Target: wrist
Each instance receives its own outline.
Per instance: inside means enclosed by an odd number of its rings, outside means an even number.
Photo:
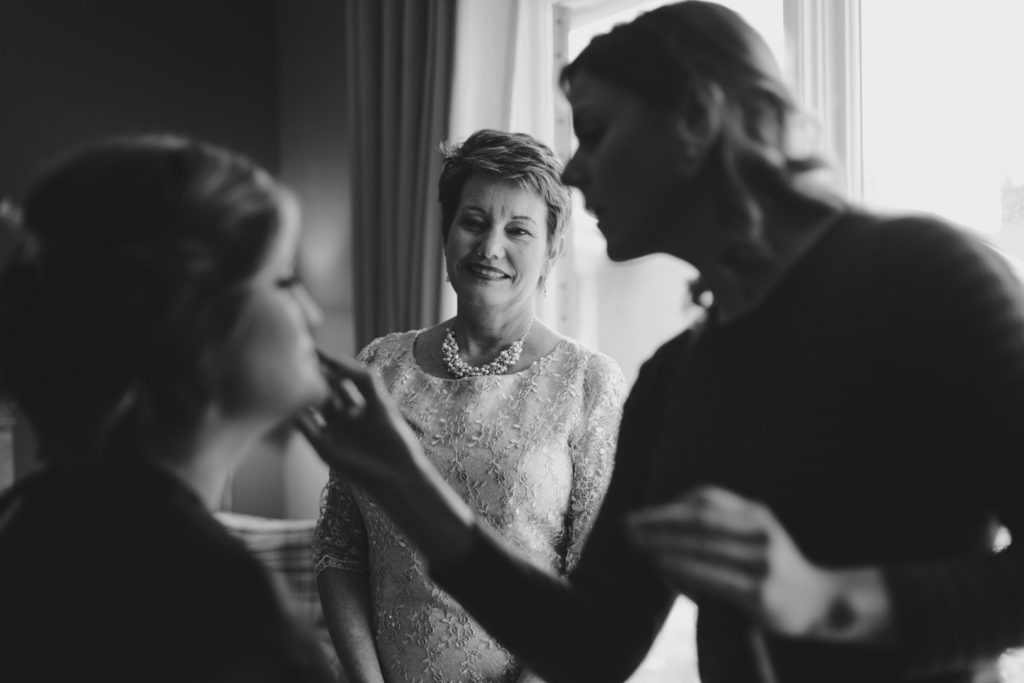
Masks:
[[[892,622],[890,601],[880,570],[873,568],[823,571],[824,598],[821,614],[810,629],[809,637],[827,641],[884,645],[893,642],[895,638]]]

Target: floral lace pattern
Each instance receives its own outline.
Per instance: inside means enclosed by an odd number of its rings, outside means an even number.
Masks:
[[[574,567],[610,481],[625,386],[623,374],[614,361],[571,340],[562,340],[555,349],[520,373],[455,379],[437,378],[422,371],[412,356],[417,330],[377,338],[360,353],[359,359],[376,369],[417,432],[426,454],[461,497],[514,547],[537,564],[563,574]],[[388,682],[515,681],[522,667],[444,592],[429,579],[426,564],[381,508],[332,473],[321,497],[320,515],[313,543],[316,574],[329,567],[368,574],[378,655]]]

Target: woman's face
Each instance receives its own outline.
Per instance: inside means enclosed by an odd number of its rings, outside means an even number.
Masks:
[[[446,266],[449,278],[461,304],[473,307],[514,311],[526,306],[532,310],[539,281],[549,267],[547,222],[548,208],[540,194],[510,181],[475,173],[465,183],[445,245]]]
[[[683,210],[687,172],[679,130],[679,118],[670,112],[652,107],[628,90],[580,70],[570,81],[568,98],[572,107],[575,133],[579,143],[578,149],[566,166],[563,177],[565,183],[579,188],[583,193],[588,210],[596,216],[599,228],[607,240],[607,253],[612,260],[622,261],[658,252],[667,252],[688,260],[693,255],[677,253],[680,233],[689,229]]]
[[[232,364],[224,407],[229,414],[277,424],[286,420],[303,408],[326,399],[327,387],[319,367],[312,331],[322,320],[322,312],[294,273],[300,230],[297,204],[289,202],[283,224],[265,263],[249,284],[249,298],[242,316],[236,343],[229,348],[227,361]]]

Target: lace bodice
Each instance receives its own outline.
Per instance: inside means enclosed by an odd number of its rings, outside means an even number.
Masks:
[[[425,374],[413,358],[413,347],[418,331],[391,334],[371,342],[358,357],[378,372],[417,432],[425,452],[452,486],[481,517],[530,560],[557,573],[565,573],[575,565],[610,479],[625,385],[623,374],[613,359],[566,339],[524,371],[509,375],[446,379]],[[375,637],[382,667],[388,681],[513,681],[522,668],[445,593],[434,585],[421,558],[380,507],[331,473],[323,492],[319,520],[314,540],[315,573],[329,567],[367,573],[374,616]]]

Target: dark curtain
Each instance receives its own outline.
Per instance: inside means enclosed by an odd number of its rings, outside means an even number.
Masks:
[[[439,143],[447,134],[453,65],[456,0],[348,0],[346,4],[346,37],[353,159],[353,192],[356,348],[360,348],[379,335],[429,326],[439,322],[442,276],[440,209],[437,200],[437,183],[440,171]]]

